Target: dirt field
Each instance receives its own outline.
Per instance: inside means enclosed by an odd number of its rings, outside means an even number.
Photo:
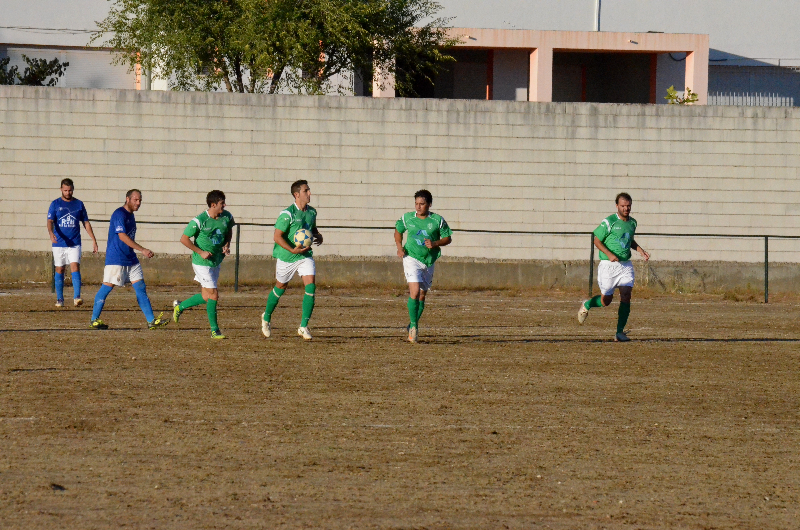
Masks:
[[[90,307],[55,310],[49,291],[5,289],[0,298],[0,522],[2,528],[651,528],[743,529],[798,528],[800,522],[800,333],[795,302],[739,302],[710,297],[635,297],[629,327],[633,343],[614,344],[616,306],[592,312],[584,327],[575,322],[580,294],[548,294],[432,292],[421,325],[421,344],[404,344],[405,298],[399,291],[319,291],[311,327],[315,340],[305,345],[295,333],[300,313],[299,289],[289,290],[275,314],[273,339],[262,339],[258,325],[266,292],[222,293],[220,323],[229,340],[211,341],[203,308],[186,311],[179,326],[148,332],[132,291],[117,289],[109,298],[103,318],[113,328],[105,332],[88,330]],[[150,292],[157,308],[196,291],[192,287]],[[89,306],[96,290],[91,286],[84,292]]]

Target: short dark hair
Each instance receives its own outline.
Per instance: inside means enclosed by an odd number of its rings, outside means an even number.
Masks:
[[[428,205],[431,205],[433,201],[432,195],[429,191],[425,189],[420,189],[422,190],[417,191],[414,196],[415,200],[421,197],[425,199]]]
[[[141,197],[143,195],[139,189],[130,189],[126,194],[126,199],[131,197],[134,193],[138,193]]]
[[[303,185],[308,185],[308,182],[305,180],[298,180],[292,184],[290,190],[293,197],[295,193],[298,193]]]
[[[632,199],[630,195],[626,192],[622,192],[618,194],[617,195],[615,199],[615,204],[619,204],[619,199],[622,198],[626,199],[628,202],[632,203]]]
[[[221,201],[225,201],[225,195],[222,191],[218,190],[212,190],[207,194],[206,201],[209,208],[213,204],[215,204]]]
[[[69,186],[74,188],[74,184],[71,178],[63,178],[61,182],[60,187],[62,187],[65,185]]]

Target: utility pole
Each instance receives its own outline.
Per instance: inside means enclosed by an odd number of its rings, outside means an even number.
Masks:
[[[595,24],[594,31],[600,31],[600,27],[601,5],[601,0],[596,0],[595,9]]]

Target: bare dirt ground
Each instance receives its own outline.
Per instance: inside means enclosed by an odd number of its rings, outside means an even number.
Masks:
[[[203,308],[186,311],[179,326],[148,332],[132,291],[117,289],[109,298],[103,318],[113,328],[105,332],[88,330],[91,307],[54,309],[52,295],[44,289],[4,289],[0,305],[0,528],[655,528],[738,529],[797,528],[800,522],[800,334],[793,300],[773,303],[738,302],[710,296],[635,297],[629,327],[632,343],[614,344],[616,306],[592,312],[584,327],[577,324],[578,293],[432,292],[421,324],[421,344],[404,344],[405,296],[390,290],[319,291],[310,344],[295,335],[300,313],[300,290],[290,289],[275,314],[273,339],[263,339],[258,325],[267,289],[222,294],[220,323],[229,340],[211,341]],[[155,307],[168,308],[172,299],[192,295],[195,287],[150,290]],[[84,292],[89,307],[96,289],[88,287]]]

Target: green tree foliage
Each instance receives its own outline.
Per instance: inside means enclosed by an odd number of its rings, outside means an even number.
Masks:
[[[30,58],[23,54],[22,56],[27,65],[22,75],[20,75],[17,66],[8,67],[11,58],[0,59],[0,85],[7,85],[54,86],[58,83],[58,79],[63,76],[70,62],[62,63],[56,58],[51,61],[44,59]]]
[[[686,91],[683,96],[679,95],[673,84],[667,90],[667,96],[663,97],[668,101],[669,104],[673,104],[686,105],[694,103],[698,100],[698,94],[693,92],[689,87],[686,87]]]
[[[368,78],[380,79],[397,73],[396,56],[412,58],[416,70],[397,74],[396,84],[403,89],[410,84],[414,75],[430,76],[443,61],[451,59],[439,50],[459,41],[447,36],[446,19],[434,17],[441,7],[434,0],[111,0],[114,4],[107,18],[101,22],[92,42],[105,38],[103,44],[116,50],[116,64],[127,64],[132,70],[138,63],[160,78],[169,79],[173,89],[209,91],[224,87],[231,92],[275,92],[281,90],[304,93],[321,93],[327,91],[334,76],[360,72]]]

